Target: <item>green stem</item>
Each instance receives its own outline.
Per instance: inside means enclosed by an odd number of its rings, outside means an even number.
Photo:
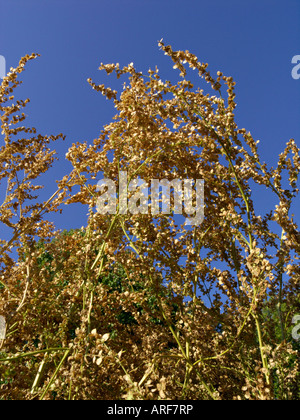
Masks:
[[[285,330],[283,322],[282,309],[282,302],[283,282],[283,275],[284,259],[285,258],[281,257],[278,262],[279,268],[279,287],[280,285],[279,292],[279,299],[277,307],[278,311],[280,325],[281,333],[281,337],[282,341],[284,341],[286,337],[285,336]],[[282,249],[284,233],[284,230],[282,229],[281,239],[280,246],[280,250]]]
[[[72,349],[67,349],[64,355],[56,369],[50,380],[40,398],[40,400],[43,400],[44,397],[48,391],[50,387],[54,381],[58,373],[66,358],[71,350]]]
[[[0,359],[0,362],[4,362],[8,361],[17,360],[26,357],[30,357],[36,355],[36,354],[47,353],[70,350],[67,348],[48,348],[46,349],[38,350],[33,352],[25,353],[17,355],[16,356],[2,359]]]
[[[265,374],[267,385],[270,385],[270,375],[269,371],[268,362],[263,350],[263,342],[262,337],[261,328],[257,315],[254,315],[255,322],[258,335],[259,344],[261,356],[262,361],[265,372],[264,371]]]

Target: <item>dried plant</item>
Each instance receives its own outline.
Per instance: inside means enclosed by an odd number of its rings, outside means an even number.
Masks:
[[[100,69],[127,78],[121,94],[89,79],[91,87],[113,101],[117,113],[112,123],[105,126],[94,143],[76,143],[70,147],[66,156],[72,165],[73,170],[57,183],[57,191],[45,202],[40,201],[34,181],[52,166],[56,153],[49,148],[50,142],[65,138],[62,134],[51,136],[36,135],[36,129],[19,126],[26,116],[21,111],[29,101],[14,101],[13,92],[20,82],[16,78],[35,54],[25,57],[3,80],[0,92],[3,145],[0,150],[0,182],[6,193],[0,209],[0,220],[11,232],[11,237],[0,241],[0,313],[6,320],[6,338],[0,342],[0,399],[179,399],[250,400],[299,399],[299,344],[291,337],[292,319],[299,309],[299,229],[290,211],[299,191],[297,185],[300,168],[299,148],[292,139],[288,142],[276,168],[269,168],[259,157],[258,143],[246,129],[239,128],[235,120],[235,81],[219,72],[214,79],[208,71],[208,66],[188,51],[175,51],[160,40],[159,48],[174,61],[174,69],[180,70],[180,81],[176,84],[162,80],[157,69],[142,74],[131,64],[123,68],[116,64],[101,64]],[[95,181],[102,175],[118,184],[120,171],[128,171],[128,181],[138,177],[148,182],[154,179],[205,179],[205,219],[201,225],[188,227],[172,214],[123,214],[118,206],[115,214],[101,214],[95,210],[99,193]],[[72,203],[81,203],[89,208],[87,225],[78,230],[59,232],[45,217],[67,205],[72,210]],[[277,206],[264,215],[258,214],[256,206],[258,188],[263,188],[278,200]],[[188,66],[206,82],[208,93],[196,88],[187,77]]]

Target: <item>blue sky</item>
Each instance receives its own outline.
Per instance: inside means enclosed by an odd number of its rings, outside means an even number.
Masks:
[[[121,90],[123,82],[98,71],[100,63],[120,62],[121,67],[133,61],[137,69],[144,72],[157,65],[162,78],[175,80],[178,74],[172,69],[172,61],[159,50],[157,43],[161,38],[175,49],[187,49],[199,57],[200,61],[209,63],[209,69],[213,75],[219,70],[235,79],[238,108],[236,112],[237,123],[251,132],[254,138],[260,141],[260,148],[263,159],[274,166],[288,139],[293,138],[300,146],[300,79],[296,80],[291,77],[293,56],[300,55],[300,0],[254,0],[250,1],[232,0],[183,0],[0,0],[0,55],[5,56],[7,69],[15,67],[22,56],[35,52],[41,54],[40,58],[30,62],[22,76],[23,84],[18,90],[17,97],[24,99],[30,96],[31,102],[26,109],[27,125],[35,126],[40,134],[57,134],[61,132],[67,136],[66,141],[55,146],[60,159],[42,181],[45,185],[44,198],[48,197],[56,190],[55,180],[63,177],[71,168],[65,160],[65,153],[72,142],[83,141],[91,142],[97,137],[103,125],[109,123],[115,112],[114,105],[92,89],[87,82],[87,78]],[[53,217],[57,227],[61,229],[77,228],[86,225],[86,210],[78,204],[64,210],[63,215]],[[264,190],[259,195],[259,204],[263,209],[266,204]],[[299,221],[299,202],[293,210]]]

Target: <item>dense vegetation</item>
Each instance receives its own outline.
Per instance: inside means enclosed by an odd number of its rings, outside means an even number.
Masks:
[[[0,222],[12,235],[0,240],[0,314],[6,319],[6,338],[0,341],[0,399],[187,399],[242,400],[279,399],[294,400],[299,398],[299,343],[293,333],[293,318],[299,311],[300,247],[299,230],[291,209],[297,196],[300,165],[299,149],[293,139],[289,140],[276,168],[270,168],[260,159],[258,144],[246,129],[237,127],[234,112],[236,106],[234,81],[220,72],[213,78],[204,64],[188,51],[175,51],[160,41],[160,47],[180,71],[180,81],[176,84],[161,79],[157,69],[142,75],[131,64],[121,69],[118,64],[101,65],[100,69],[119,77],[130,76],[121,94],[89,79],[91,87],[113,101],[117,112],[113,122],[103,128],[98,139],[91,143],[75,143],[69,149],[67,156],[73,170],[57,183],[57,191],[46,201],[40,201],[36,180],[53,165],[56,157],[50,145],[63,139],[64,135],[43,136],[21,124],[26,117],[22,110],[30,100],[15,100],[14,91],[20,83],[18,79],[28,61],[37,55],[26,56],[2,81],[0,94],[3,143],[0,150],[0,182],[3,202],[0,207]],[[205,179],[205,217],[202,224],[188,227],[172,214],[123,214],[117,206],[116,214],[101,214],[94,209],[100,194],[95,183],[100,174],[118,183],[120,171],[128,171],[128,182],[139,176],[148,183],[153,179]],[[59,232],[50,221],[52,212],[72,211],[72,203],[81,203],[89,208],[87,225],[80,229]],[[265,215],[256,212],[256,193],[260,187],[274,196],[278,204]],[[186,63],[207,82],[208,93],[196,88],[187,78]]]

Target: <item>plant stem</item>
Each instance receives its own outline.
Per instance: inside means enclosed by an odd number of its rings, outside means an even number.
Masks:
[[[68,355],[71,350],[72,349],[67,349],[64,355],[56,369],[50,380],[40,398],[40,400],[43,400],[44,397],[48,391],[50,387],[54,381],[64,361]]]

